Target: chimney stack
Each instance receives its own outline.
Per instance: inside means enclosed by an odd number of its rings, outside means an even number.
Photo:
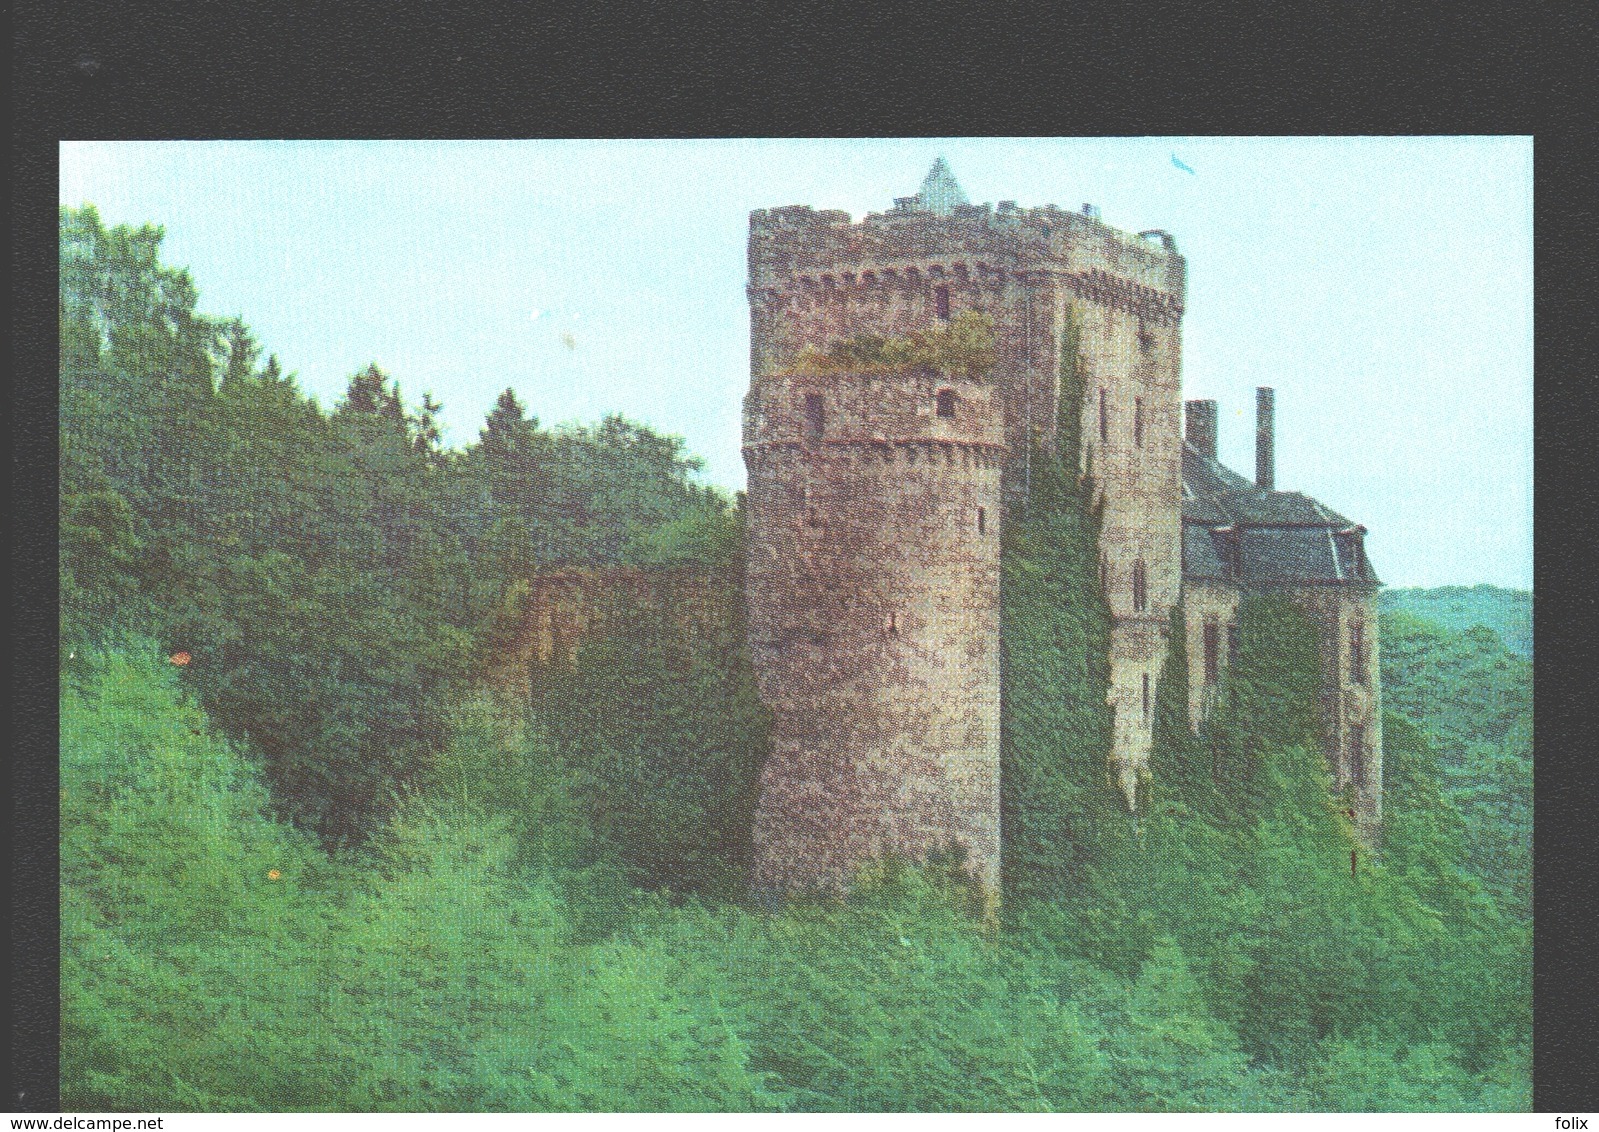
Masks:
[[[1187,400],[1185,404],[1186,416],[1185,433],[1187,441],[1201,454],[1213,461],[1217,459],[1218,422],[1218,408],[1216,400]]]
[[[1274,390],[1269,387],[1257,387],[1256,483],[1258,487],[1267,491],[1274,490]]]

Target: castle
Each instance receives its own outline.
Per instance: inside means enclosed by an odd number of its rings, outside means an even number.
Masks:
[[[1216,402],[1182,402],[1180,363],[1186,265],[1167,232],[1122,233],[1100,222],[1096,209],[971,205],[940,158],[916,194],[854,224],[846,213],[793,205],[751,214],[748,252],[751,360],[742,434],[748,474],[747,598],[750,654],[774,727],[756,820],[754,885],[763,891],[838,888],[860,864],[889,853],[915,858],[958,843],[978,880],[997,893],[1000,863],[1000,532],[1008,514],[1029,495],[1033,447],[1052,450],[1061,409],[1078,414],[1082,476],[1101,514],[1100,579],[1112,618],[1109,698],[1114,720],[1109,776],[1134,811],[1149,775],[1154,693],[1167,652],[1171,610],[1181,602],[1190,667],[1189,720],[1197,728],[1210,710],[1235,645],[1239,596],[1252,587],[1289,593],[1321,631],[1323,739],[1335,786],[1354,790],[1362,835],[1375,838],[1381,815],[1381,746],[1374,574],[1363,550],[1364,529],[1303,495],[1275,490],[1272,390],[1258,391],[1256,476],[1253,483],[1216,462]],[[903,336],[948,324],[963,311],[981,312],[993,323],[994,363],[982,374],[943,369],[817,373],[793,362],[857,335]],[[1073,368],[1080,404],[1061,406],[1063,365]]]

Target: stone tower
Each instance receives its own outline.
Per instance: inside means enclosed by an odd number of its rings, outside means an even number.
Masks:
[[[1169,235],[1121,233],[1101,223],[1096,209],[971,205],[941,159],[916,194],[854,224],[847,213],[797,206],[753,212],[750,223],[751,384],[743,418],[749,506],[748,592],[752,654],[763,697],[774,713],[773,745],[756,820],[756,884],[768,888],[834,887],[866,860],[889,853],[918,857],[939,845],[960,845],[977,877],[992,888],[999,876],[999,533],[1006,511],[1026,504],[1035,445],[1054,448],[1064,369],[1078,391],[1083,473],[1101,506],[1101,577],[1113,616],[1110,698],[1117,722],[1107,768],[1132,807],[1147,769],[1153,703],[1169,615],[1181,587],[1181,404],[1179,362],[1185,267]],[[802,350],[856,335],[904,335],[938,325],[966,309],[987,313],[994,326],[997,361],[986,375],[800,376],[791,366]]]

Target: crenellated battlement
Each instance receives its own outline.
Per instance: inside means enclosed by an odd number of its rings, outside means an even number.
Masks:
[[[948,215],[912,208],[870,214],[855,223],[847,212],[793,206],[750,213],[750,278],[752,288],[783,290],[808,280],[821,286],[825,277],[873,275],[872,283],[915,283],[923,280],[904,277],[905,263],[925,279],[934,267],[947,272],[981,270],[986,281],[1001,284],[1010,273],[1051,270],[1119,279],[1165,296],[1166,301],[1181,307],[1186,283],[1185,263],[1170,235],[1157,229],[1134,234],[1111,227],[1096,217],[1047,205],[1024,209],[1003,201],[997,210],[988,205],[956,205]]]

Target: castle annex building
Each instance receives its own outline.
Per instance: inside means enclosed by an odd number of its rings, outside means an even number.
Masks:
[[[1380,820],[1380,697],[1376,673],[1375,577],[1362,549],[1363,528],[1273,481],[1271,391],[1260,391],[1257,474],[1253,483],[1216,463],[1216,404],[1191,401],[1184,435],[1180,364],[1186,264],[1166,232],[1122,233],[1100,222],[1096,209],[971,205],[940,158],[916,194],[862,220],[798,205],[754,212],[749,222],[750,383],[742,432],[748,475],[748,624],[752,662],[774,725],[755,829],[755,885],[766,890],[838,888],[858,865],[889,853],[915,857],[958,843],[979,880],[997,892],[1000,862],[1000,534],[1006,511],[1028,496],[1032,446],[1053,447],[1061,409],[1079,414],[1082,472],[1101,508],[1100,575],[1112,620],[1109,697],[1115,725],[1107,769],[1132,809],[1148,776],[1155,688],[1167,651],[1171,609],[1182,600],[1190,668],[1190,721],[1202,724],[1230,658],[1240,594],[1253,586],[1287,591],[1322,627],[1324,729],[1328,759],[1340,785],[1355,785],[1367,829]],[[992,320],[996,361],[982,374],[933,370],[818,372],[793,364],[805,353],[860,335],[902,336],[948,323],[966,310]],[[1063,366],[1075,368],[1081,403],[1061,405]]]

